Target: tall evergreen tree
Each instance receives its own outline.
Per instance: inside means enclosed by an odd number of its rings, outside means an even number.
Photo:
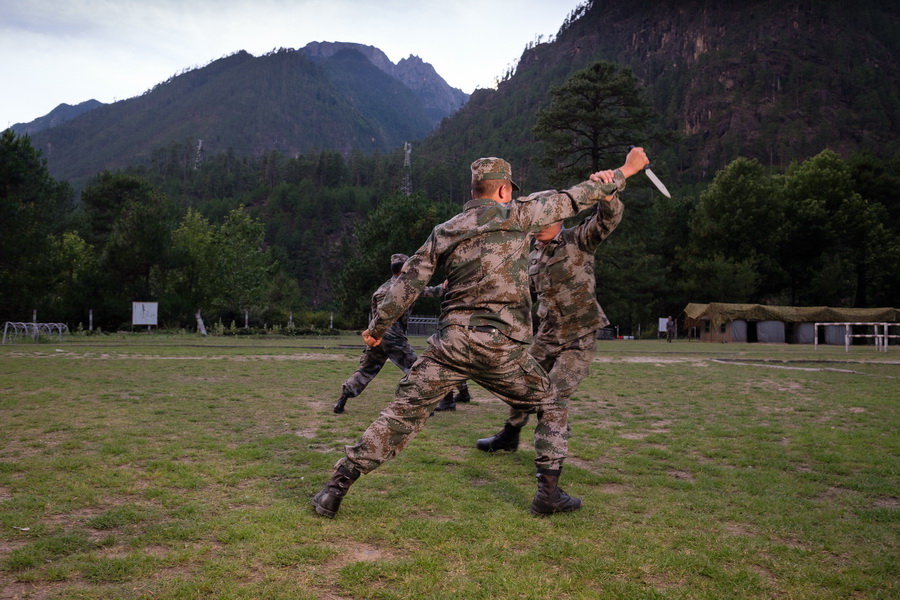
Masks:
[[[47,277],[54,278],[53,274],[37,268],[51,252],[53,237],[61,235],[71,222],[73,193],[67,183],[55,181],[49,174],[46,160],[32,145],[29,137],[15,135],[11,128],[0,133],[0,320],[31,320],[31,309],[42,309],[48,284]]]
[[[624,154],[623,150],[630,145],[648,146],[670,140],[672,136],[659,130],[657,124],[658,116],[650,107],[636,78],[630,69],[605,61],[598,61],[586,68],[572,74],[563,85],[551,88],[552,101],[549,107],[539,111],[533,133],[544,145],[544,155],[540,162],[551,172],[550,181],[559,186],[585,179],[586,175],[607,167]]]
[[[85,240],[94,245],[98,253],[98,269],[94,277],[94,292],[91,308],[95,308],[98,321],[104,328],[119,327],[130,322],[131,302],[157,300],[161,290],[161,272],[168,268],[171,232],[176,224],[177,209],[169,199],[141,177],[105,172],[82,192],[82,201],[89,227],[84,236]]]

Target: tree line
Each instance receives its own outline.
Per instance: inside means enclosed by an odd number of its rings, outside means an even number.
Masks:
[[[244,157],[229,151],[203,157],[190,141],[158,149],[148,164],[96,175],[77,195],[68,183],[54,181],[29,138],[6,130],[0,139],[0,319],[26,321],[37,309],[40,321],[66,322],[72,328],[86,324],[88,309],[103,330],[129,327],[132,301],[159,301],[161,327],[194,329],[203,318],[207,324],[273,326],[360,328],[366,324],[370,294],[387,277],[390,254],[415,252],[435,224],[457,213],[468,196],[468,172],[451,173],[443,160],[413,167],[414,194],[399,192],[405,175],[403,149],[388,154],[323,151],[290,157],[277,152]],[[662,198],[640,175],[631,179],[623,197],[627,210],[622,224],[597,253],[598,298],[621,333],[654,330],[657,317],[679,313],[686,303],[711,301],[870,307],[896,305],[900,292],[896,268],[900,258],[900,155],[889,161],[860,153],[845,158],[825,150],[780,170],[743,157],[731,161],[709,181],[673,186],[673,199]],[[578,182],[594,169],[618,166],[630,141],[664,145],[673,138],[658,125],[629,70],[602,62],[578,72],[553,91],[551,104],[540,114],[532,132],[539,141],[548,180],[561,188]],[[436,301],[419,301],[418,313],[433,314],[440,309]]]

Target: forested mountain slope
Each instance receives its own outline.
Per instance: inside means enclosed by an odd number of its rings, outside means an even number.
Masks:
[[[35,133],[32,141],[48,160],[52,176],[79,183],[105,169],[117,169],[138,164],[148,164],[174,144],[194,144],[208,154],[232,150],[241,155],[257,155],[276,150],[288,156],[325,149],[348,153],[354,149],[366,152],[385,151],[425,136],[444,115],[394,76],[375,66],[355,48],[343,48],[324,59],[312,59],[301,51],[281,50],[256,58],[243,51],[215,61],[206,66],[171,78],[136,98],[102,106],[58,126]]]
[[[478,156],[499,154],[512,159],[527,189],[541,189],[546,178],[535,163],[542,150],[531,133],[538,110],[549,103],[551,87],[561,85],[571,73],[601,59],[632,67],[665,128],[681,135],[681,141],[669,148],[650,148],[654,160],[682,182],[705,180],[739,156],[755,158],[766,165],[780,168],[829,148],[842,154],[869,148],[878,156],[891,156],[900,146],[900,4],[866,0],[855,2],[780,1],[716,2],[697,0],[669,3],[642,0],[599,0],[585,4],[564,23],[555,39],[526,48],[517,66],[495,90],[476,90],[467,105],[426,139],[418,153],[420,180],[432,194],[465,193],[466,165]]]
[[[19,123],[15,124],[10,127],[16,134],[23,135],[33,135],[38,132],[47,129],[58,126],[84,113],[99,107],[104,106],[104,104],[96,100],[92,99],[80,103],[74,106],[64,103],[60,104],[49,113],[28,123]]]

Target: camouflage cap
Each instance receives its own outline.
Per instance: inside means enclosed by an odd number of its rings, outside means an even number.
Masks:
[[[391,266],[398,263],[402,264],[406,262],[409,258],[406,254],[396,253],[391,256],[390,261]]]
[[[472,182],[487,180],[509,180],[514,190],[520,190],[519,186],[512,181],[512,172],[511,165],[506,161],[500,158],[494,157],[488,157],[478,159],[471,164],[472,178]]]

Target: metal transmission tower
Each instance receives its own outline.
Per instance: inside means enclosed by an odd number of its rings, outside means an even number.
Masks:
[[[203,148],[203,144],[202,139],[198,139],[198,142],[194,166],[194,170],[198,169],[203,161],[203,155],[204,153]]]
[[[411,150],[412,148],[411,143],[405,141],[404,146],[405,155],[404,162],[404,176],[401,191],[408,196],[412,194],[411,169]]]

